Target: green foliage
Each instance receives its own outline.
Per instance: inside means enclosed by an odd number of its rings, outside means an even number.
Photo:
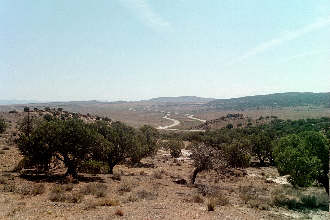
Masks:
[[[181,151],[184,147],[184,145],[183,141],[177,140],[170,140],[169,142],[168,140],[168,144],[170,151],[170,153],[173,158],[177,158],[181,156]]]
[[[227,110],[234,110],[255,109],[261,106],[270,108],[277,107],[285,107],[308,106],[312,105],[321,106],[329,106],[330,100],[330,93],[303,93],[292,92],[288,93],[281,93],[265,95],[250,96],[238,98],[230,99],[218,99],[210,102],[205,105],[215,107],[218,109]]]
[[[252,146],[252,154],[257,157],[260,162],[261,165],[265,165],[265,163],[266,161],[272,164],[273,162],[272,151],[273,153],[273,146],[271,137],[265,132],[264,131],[260,131],[255,133],[250,136],[250,142]]]
[[[130,154],[131,161],[134,163],[139,163],[141,159],[147,156],[154,155],[156,152],[158,148],[157,147],[157,140],[159,136],[159,132],[154,128],[150,126],[146,125],[143,125],[137,132],[136,130],[135,144],[135,148],[132,148]]]
[[[74,119],[64,121],[60,120],[46,121],[41,122],[33,129],[29,135],[22,132],[17,140],[18,146],[22,154],[40,171],[47,171],[52,158],[55,157],[63,161],[67,169],[67,175],[77,176],[77,169],[81,162],[91,156],[92,149],[103,141],[102,137],[80,120]]]
[[[280,174],[289,174],[290,176],[289,181],[295,186],[309,186],[316,180],[324,186],[328,193],[329,187],[328,175],[329,169],[329,146],[328,141],[321,133],[310,131],[301,133],[298,135],[293,134],[282,138],[278,141],[274,150],[275,161]]]
[[[4,119],[0,117],[0,134],[5,132],[5,131],[7,127],[7,125]]]
[[[239,140],[235,139],[229,144],[225,144],[224,147],[224,154],[228,164],[232,167],[242,167],[240,168],[248,167],[250,162],[250,157],[251,159],[250,152],[251,152],[250,143],[248,139],[241,139]]]

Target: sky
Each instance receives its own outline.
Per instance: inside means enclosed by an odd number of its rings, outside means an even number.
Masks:
[[[149,0],[32,0],[0,0],[0,99],[23,99],[43,101],[95,100],[140,100],[163,96],[195,96],[219,98],[226,98],[282,92],[330,92],[330,0]]]

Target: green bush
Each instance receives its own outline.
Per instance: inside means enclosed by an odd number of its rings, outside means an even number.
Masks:
[[[231,167],[240,167],[245,168],[243,167],[248,167],[250,163],[250,157],[251,159],[250,153],[251,151],[250,146],[250,142],[246,139],[242,139],[240,140],[234,140],[232,143],[224,145],[224,155],[228,163]]]
[[[178,140],[171,140],[168,142],[169,150],[170,148],[170,153],[173,158],[177,158],[181,156],[181,151],[184,147],[184,143],[182,141]]]
[[[300,133],[299,135],[289,135],[280,139],[277,143],[274,151],[275,161],[280,174],[283,175],[288,174],[290,175],[289,180],[294,186],[310,186],[315,180],[324,186],[327,192],[329,193],[329,182],[328,178],[329,166],[329,146],[328,141],[322,134],[312,131]]]

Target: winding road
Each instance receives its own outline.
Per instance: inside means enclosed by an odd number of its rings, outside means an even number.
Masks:
[[[168,130],[177,131],[180,129],[175,129],[171,127],[174,127],[180,124],[181,122],[179,120],[168,117],[171,115],[169,113],[167,114],[163,117],[161,118],[166,119],[172,121],[173,123],[169,125],[165,126],[160,126],[156,128],[162,130]],[[185,116],[190,119],[199,121],[204,123],[207,121],[205,120],[204,120],[197,118],[192,115],[188,114],[185,115]],[[179,130],[182,131],[205,131],[203,130]]]
[[[165,126],[160,126],[156,129],[160,129],[162,130],[166,129],[167,130],[180,124],[181,122],[175,119],[174,119],[167,117],[171,115],[169,114],[168,114],[163,117],[162,118],[169,120],[173,122],[171,125]],[[173,130],[179,130],[177,129],[170,129]]]

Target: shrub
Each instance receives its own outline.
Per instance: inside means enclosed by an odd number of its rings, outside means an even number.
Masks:
[[[298,135],[289,135],[280,139],[277,143],[274,151],[275,161],[280,174],[282,175],[289,174],[290,176],[288,180],[295,186],[309,186],[316,180],[323,185],[329,195],[329,181],[328,177],[329,167],[329,147],[328,140],[322,135],[320,133],[311,131],[312,132],[305,132]]]
[[[170,148],[170,153],[173,158],[177,158],[181,156],[182,152],[181,154],[181,149],[185,148],[184,147],[184,145],[183,141],[177,140],[171,140],[168,142],[169,150]]]
[[[224,144],[224,149],[225,157],[228,163],[231,167],[248,167],[250,162],[250,144],[248,140],[246,139],[242,139],[238,140],[233,140],[233,142],[229,144]]]

